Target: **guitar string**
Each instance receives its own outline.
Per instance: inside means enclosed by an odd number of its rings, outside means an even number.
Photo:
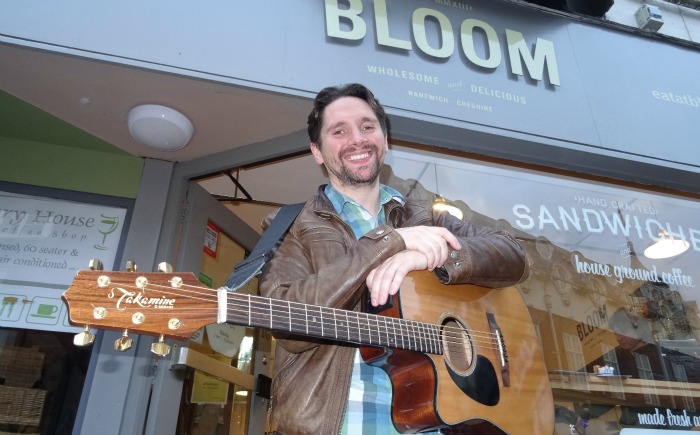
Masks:
[[[348,324],[348,337],[351,333],[350,330],[354,329],[359,339],[364,335],[372,338],[377,337],[379,341],[377,345],[385,344],[394,347],[403,347],[427,352],[423,347],[435,348],[442,342],[434,331],[435,327],[447,337],[446,344],[462,345],[467,329],[414,321],[409,319],[398,318],[310,305],[301,303],[265,298],[260,296],[240,293],[229,293],[227,299],[228,311],[240,311],[252,313],[246,317],[254,318],[262,323],[284,324],[297,327],[296,332],[307,329],[299,326],[308,325],[308,321],[300,322],[294,316],[290,317],[289,313],[302,310],[307,316],[309,306],[319,310],[319,316],[324,321],[319,324],[315,321],[308,329],[336,330],[337,322],[328,323],[329,318],[323,315],[323,310],[333,312],[334,319],[345,318]],[[218,302],[216,290],[204,287],[184,284],[178,288],[149,283],[145,291],[157,291],[166,295],[179,295],[209,302]],[[497,335],[490,332],[486,333],[477,331],[467,335],[474,337],[471,341],[488,348],[499,349],[498,344],[493,342]],[[177,310],[164,310],[155,308],[139,307],[143,310],[153,311],[158,315],[172,317],[173,312],[181,312]],[[397,342],[407,341],[409,345],[396,346],[400,343],[383,342],[382,334],[395,336]],[[376,320],[366,328],[349,324],[372,320]],[[406,329],[413,328],[413,331],[405,331],[400,327],[396,328],[394,321],[405,324]],[[128,284],[122,286],[138,291],[143,289],[135,285]],[[284,317],[273,313],[274,309],[287,312]],[[245,299],[244,303],[230,300],[232,296],[238,299]],[[329,334],[322,334],[326,338],[335,338]],[[288,330],[288,328],[277,327],[273,329]],[[256,326],[271,328],[261,324]],[[187,292],[198,296],[186,295]],[[217,310],[212,310],[214,316]],[[372,330],[377,333],[372,336]],[[298,317],[302,313],[295,313]],[[257,310],[253,305],[258,305]],[[454,337],[455,341],[449,341]],[[276,322],[274,316],[278,317]],[[384,321],[382,326],[380,320]]]
[[[397,334],[395,326],[389,327],[385,322],[383,332],[379,320],[395,320],[406,323],[406,319],[396,319],[391,317],[381,316],[371,316],[375,318],[374,325],[368,323],[368,328],[354,327],[355,322],[361,322],[361,317],[366,317],[366,313],[346,312],[352,316],[345,319],[354,323],[348,326],[347,341],[356,342],[359,340],[359,344],[367,344],[369,340],[361,341],[363,331],[366,337],[370,337],[369,344],[381,345],[418,350],[422,352],[439,354],[444,352],[441,345],[444,342],[448,346],[456,344],[462,346],[465,340],[463,339],[462,334],[465,330],[460,328],[452,328],[443,325],[442,327],[431,324],[421,324],[420,322],[410,321],[406,328],[412,325],[418,325],[417,331],[413,328],[413,334],[405,335],[403,329]],[[259,321],[263,318],[262,325],[251,325],[254,326],[262,326],[270,329],[268,319],[272,309],[276,308],[272,304],[276,300],[263,298],[258,296],[245,294],[229,294],[245,301],[241,304],[229,303],[228,306],[234,305],[234,312],[238,310],[252,314],[243,317],[252,317]],[[283,300],[284,304],[276,303],[277,309],[281,306],[291,311],[304,310],[304,315],[306,315],[308,305],[299,303],[291,303],[305,308],[291,308],[290,304]],[[320,326],[322,332],[318,334],[319,325],[313,323],[309,328],[322,337],[328,338],[328,334],[323,335],[323,325],[329,325],[325,321]],[[299,328],[300,323],[293,321],[298,320],[299,312],[296,318],[282,317],[286,324]],[[211,295],[200,292],[203,290],[206,292],[212,292],[215,290],[196,286],[191,287],[201,291],[195,294],[211,299]],[[491,348],[495,350],[500,350],[498,344],[491,341],[482,346]],[[444,330],[445,340],[440,340],[438,333],[434,331],[434,327]],[[354,328],[357,332],[357,340],[353,340],[350,336]],[[393,343],[388,337],[391,331],[398,341]],[[256,315],[262,315],[262,317],[256,317],[255,303],[261,304]],[[326,307],[314,307],[319,309],[334,310]],[[372,331],[376,333],[376,343],[371,341],[375,336]],[[302,322],[301,325],[309,326],[308,321]],[[452,359],[455,360],[459,357],[452,353]],[[256,302],[255,299],[265,300],[266,302]],[[168,287],[161,287],[167,289],[172,293],[172,289]],[[334,329],[334,324],[331,323],[330,329]],[[283,330],[286,328],[273,328]],[[295,330],[300,333],[300,328]],[[194,293],[190,289],[189,293]],[[369,316],[365,320],[369,321]],[[274,323],[274,318],[270,320]],[[430,326],[427,330],[425,326]],[[386,341],[382,339],[386,336]],[[480,341],[472,339],[471,341]],[[319,316],[323,319],[323,315]]]
[[[360,317],[366,317],[368,321],[370,316],[377,320],[381,319],[386,320],[392,319],[397,321],[414,325],[422,326],[423,330],[420,330],[412,335],[409,334],[406,341],[409,341],[409,345],[404,347],[411,349],[412,348],[426,352],[428,351],[422,347],[425,341],[434,343],[433,348],[439,344],[440,340],[433,335],[430,331],[425,331],[426,326],[435,327],[446,332],[444,334],[450,337],[450,333],[459,338],[467,330],[463,328],[453,328],[442,325],[438,326],[433,324],[420,322],[404,319],[400,319],[384,316],[376,316],[365,313],[339,310],[355,317],[349,320],[353,322],[360,322]],[[251,306],[250,302],[255,302],[255,299],[267,301],[261,303],[261,308],[259,308],[263,313],[262,317],[258,317],[257,320],[270,318],[266,313],[270,313],[271,303],[275,304],[278,310],[286,311],[291,310],[298,310],[303,309],[307,312],[306,308],[311,306],[307,304],[283,301],[278,301],[274,299],[263,298],[259,296],[239,293],[229,293],[228,297],[233,296],[239,299],[247,299],[243,304],[228,301],[229,309],[233,305],[233,311],[241,310],[245,312],[256,312]],[[187,296],[192,298],[210,302],[214,302],[213,299],[217,299],[215,295],[211,295],[217,290],[198,286],[194,286],[185,284],[179,288],[165,286],[149,283],[147,289],[156,291],[156,288],[160,288],[161,293],[168,294],[175,294],[174,290],[179,290],[184,293],[193,293],[202,296],[198,298]],[[284,324],[292,323],[292,326],[299,327],[299,325],[305,325],[309,322],[295,322],[288,316],[282,317],[278,316],[278,318],[285,319]],[[362,338],[362,332],[369,336],[374,329],[368,328],[364,328],[357,327],[358,338]],[[498,349],[498,345],[493,343],[493,340],[487,341],[480,340],[484,347],[490,347],[494,349]],[[381,340],[381,333],[389,334],[389,328],[385,325],[384,331],[377,330],[377,337]],[[124,286],[138,291],[143,290],[136,285],[126,285]],[[418,349],[418,342],[413,347],[409,346],[411,341],[423,340]],[[164,310],[160,310],[154,308],[150,311],[154,311],[159,315],[165,315]],[[397,334],[394,326],[392,329],[395,335],[407,337],[402,331]],[[451,343],[448,338],[447,344],[462,344],[461,339]],[[317,308],[328,310],[339,311],[333,308],[313,306]],[[492,333],[487,333],[492,339],[496,339],[496,335]],[[185,290],[181,287],[188,287],[200,291]],[[291,305],[297,305],[305,308],[291,308]],[[478,334],[470,334],[470,336],[478,337],[480,335]],[[167,310],[167,313],[171,313],[176,312],[173,310]],[[265,321],[266,326],[260,325],[256,326],[266,327],[269,322]],[[479,344],[479,340],[470,340]],[[377,328],[381,327],[375,321]],[[424,347],[430,347],[427,343]],[[287,330],[281,328],[274,329]],[[350,325],[347,328],[355,328],[350,326]],[[246,316],[250,318],[255,316]],[[392,343],[386,343],[388,346]],[[402,347],[394,345],[393,347]],[[377,345],[383,344],[378,342]],[[278,308],[281,306],[285,308]],[[483,334],[480,336],[483,338]],[[260,304],[259,300],[257,303]],[[172,317],[172,315],[167,316]]]

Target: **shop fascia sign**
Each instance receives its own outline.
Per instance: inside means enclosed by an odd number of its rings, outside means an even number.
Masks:
[[[408,51],[416,49],[428,56],[437,59],[446,59],[454,55],[458,41],[463,54],[470,63],[488,70],[495,70],[501,65],[503,58],[498,32],[487,22],[473,18],[468,18],[459,23],[460,34],[455,38],[454,31],[456,27],[447,15],[437,10],[423,7],[415,9],[412,14],[411,25],[415,48],[411,41],[392,37],[389,30],[389,17],[387,7],[387,0],[375,0],[373,4],[377,43],[382,46]],[[553,42],[538,37],[534,45],[534,53],[530,51],[522,33],[511,29],[505,29],[507,53],[512,74],[523,76],[525,68],[530,78],[541,82],[546,68],[550,85],[561,85]],[[340,8],[337,0],[325,0],[326,33],[328,37],[355,41],[364,39],[367,34],[367,21],[360,15],[363,10],[363,0],[348,0],[349,7]],[[425,22],[430,19],[437,22],[440,34],[440,46],[434,47],[429,43]],[[475,46],[476,41],[473,36],[475,32],[481,32],[487,36],[486,58],[479,54]],[[341,22],[351,24],[341,29]]]

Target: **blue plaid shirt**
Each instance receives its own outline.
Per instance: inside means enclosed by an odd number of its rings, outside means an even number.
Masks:
[[[392,387],[390,379],[384,370],[365,363],[357,350],[355,354],[355,359],[351,381],[347,407],[341,427],[341,435],[375,435],[398,434],[391,420],[391,409]],[[328,183],[324,191],[339,215],[352,229],[357,239],[376,227],[387,222],[383,206],[393,200],[404,205],[405,201],[399,192],[385,185],[380,185],[379,193],[380,197],[379,208],[375,217],[355,201],[339,192]]]

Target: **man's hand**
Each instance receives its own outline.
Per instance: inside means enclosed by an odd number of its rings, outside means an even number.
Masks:
[[[436,267],[441,267],[448,258],[450,246],[457,251],[462,248],[456,236],[443,227],[416,226],[394,229],[404,240],[407,250],[420,252],[424,255],[427,261],[425,269],[433,271]]]
[[[398,253],[388,259],[379,266],[371,271],[366,280],[367,285],[370,292],[371,300],[371,304],[375,306],[384,305],[387,301],[389,296],[394,295],[398,292],[399,288],[407,273],[416,270],[425,270],[427,267],[427,258],[421,252],[405,250]]]

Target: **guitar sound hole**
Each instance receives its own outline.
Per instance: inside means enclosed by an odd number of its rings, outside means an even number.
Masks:
[[[465,376],[473,369],[474,355],[473,344],[468,331],[464,323],[457,319],[453,318],[447,318],[442,322],[443,328],[442,336],[444,359],[450,368],[458,375]]]

